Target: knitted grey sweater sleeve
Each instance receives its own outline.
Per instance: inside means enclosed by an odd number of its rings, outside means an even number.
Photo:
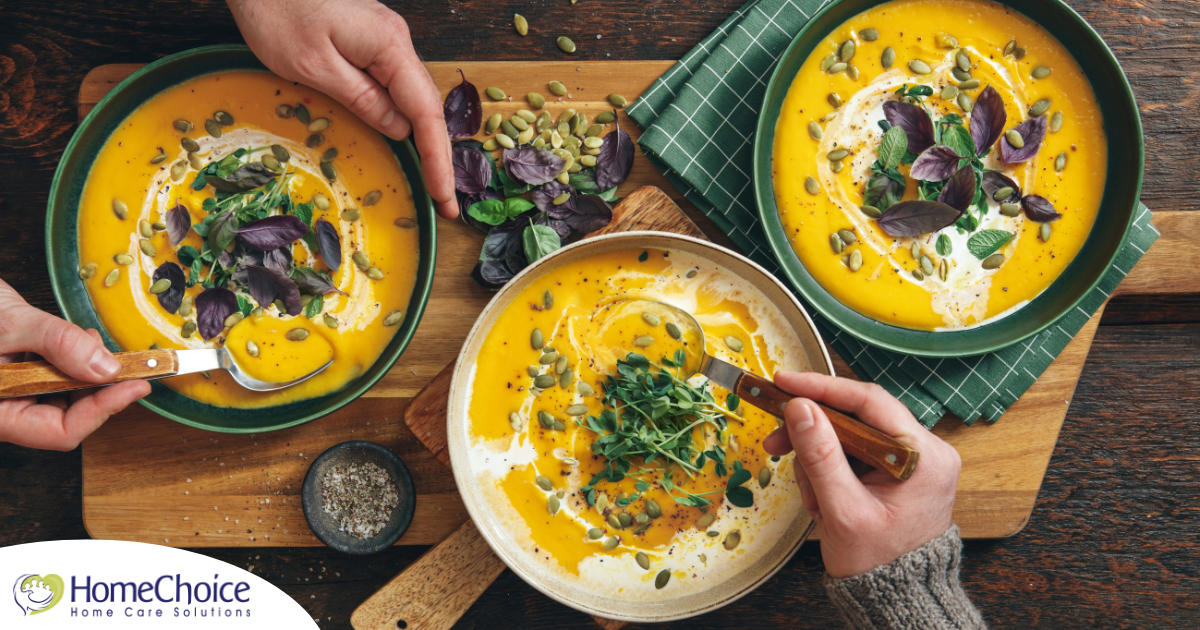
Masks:
[[[876,568],[866,573],[842,579],[835,579],[825,574],[824,583],[828,594],[851,627],[856,630],[981,630],[987,628],[981,615],[968,598],[959,581],[959,573],[962,545],[957,525],[952,526],[942,535],[887,565]]]

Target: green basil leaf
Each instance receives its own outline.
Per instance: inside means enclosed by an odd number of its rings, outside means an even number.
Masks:
[[[177,255],[180,262],[184,267],[190,267],[196,259],[200,258],[200,254],[192,245],[185,245],[178,250]]]
[[[523,198],[515,197],[506,199],[503,203],[505,213],[508,219],[514,218],[527,211],[535,208],[535,204]]]
[[[990,256],[1014,238],[1013,234],[1002,230],[988,229],[973,234],[968,241],[967,245],[969,252],[978,259],[982,260]]]
[[[958,125],[947,126],[942,135],[942,144],[951,148],[960,156],[965,156],[968,158],[973,155],[975,150],[974,141],[966,128]],[[959,167],[963,166],[963,161],[960,160]]]
[[[473,203],[467,211],[471,217],[483,223],[494,226],[499,225],[510,218],[505,208],[505,201],[490,199]]]
[[[883,165],[885,170],[898,166],[906,153],[908,149],[908,138],[906,133],[901,127],[891,127],[884,135],[880,149],[879,156],[879,160]]]
[[[753,492],[747,488],[741,486],[730,488],[726,491],[726,497],[730,503],[737,507],[744,508],[752,507],[754,503],[754,499]]]
[[[543,257],[555,251],[561,247],[561,240],[559,236],[551,227],[542,225],[528,225],[523,232],[523,245],[526,258],[530,264]]]
[[[323,308],[323,295],[315,295],[305,309],[305,315],[309,318],[314,318],[322,312]]]
[[[949,256],[952,251],[952,243],[948,235],[943,233],[938,238],[936,244],[936,251],[941,256]]]
[[[238,305],[238,311],[244,316],[248,316],[253,308],[253,304],[244,295],[238,294],[236,297]]]

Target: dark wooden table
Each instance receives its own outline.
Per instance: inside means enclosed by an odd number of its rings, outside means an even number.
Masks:
[[[1012,539],[967,543],[963,582],[993,627],[1086,628],[1200,627],[1200,430],[1200,295],[1149,300],[1132,296],[1108,305],[1029,525]],[[54,169],[76,124],[76,94],[85,72],[99,64],[149,61],[193,46],[243,42],[224,4],[213,0],[156,2],[0,0],[0,276],[36,306],[57,313],[49,286],[43,246],[46,197]],[[743,0],[593,0],[514,3],[478,1],[416,2],[391,3],[409,21],[417,50],[428,60],[533,60],[562,58],[552,41],[564,32],[580,43],[578,59],[677,59],[716,27]],[[1071,4],[1103,35],[1124,66],[1140,103],[1148,154],[1143,200],[1153,209],[1200,211],[1200,3],[1195,0],[1071,0]],[[397,547],[367,561],[345,558],[327,549],[209,549],[202,552],[255,572],[292,594],[326,628],[349,628],[349,614],[361,601],[425,551],[419,547]],[[87,537],[81,518],[80,452],[50,453],[0,444],[0,545]],[[822,567],[817,545],[810,545],[759,591],[718,612],[673,625],[681,628],[838,627],[837,615],[820,586]],[[458,624],[463,628],[588,628],[588,617],[553,602],[507,571]],[[524,13],[538,28],[526,39],[516,37],[510,24],[513,12]]]

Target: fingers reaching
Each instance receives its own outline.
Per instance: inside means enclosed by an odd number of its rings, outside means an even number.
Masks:
[[[33,448],[67,451],[73,449],[86,437],[97,429],[113,414],[149,394],[151,386],[146,381],[138,380],[121,383],[96,390],[65,408],[65,398],[53,399],[57,404],[37,404],[30,398],[8,399],[0,402],[0,439]]]
[[[114,377],[120,371],[120,363],[103,345],[98,336],[86,332],[77,326],[23,303],[6,309],[5,323],[0,325],[0,354],[24,351],[39,355],[71,377],[91,382],[104,383]]]
[[[797,480],[809,483],[816,498],[830,500],[835,498],[838,505],[850,505],[870,501],[871,497],[851,469],[832,426],[822,410],[811,401],[804,399],[792,399],[785,409],[785,427],[795,454]]]

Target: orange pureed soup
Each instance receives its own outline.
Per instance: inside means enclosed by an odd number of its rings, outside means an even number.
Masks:
[[[961,329],[1011,314],[1045,290],[1076,256],[1093,227],[1105,185],[1107,147],[1101,117],[1092,88],[1071,54],[1035,21],[1000,4],[983,0],[894,0],[857,15],[834,30],[807,58],[786,96],[777,126],[773,152],[773,183],[781,221],[800,260],[817,281],[842,303],[877,321],[909,328],[931,330]],[[895,198],[877,194],[890,179],[880,169],[887,103],[905,100],[928,112],[940,136],[938,145],[956,144],[947,131],[957,117],[964,132],[982,130],[978,104],[989,86],[998,96],[1007,119],[998,140],[984,148],[976,170],[977,186],[986,171],[995,171],[1016,185],[1012,196],[997,201],[991,188],[972,200],[964,217],[946,227],[915,235],[897,235],[882,228],[892,201],[939,200],[938,185],[921,187],[912,173],[914,153],[894,166]],[[1046,133],[1035,155],[1025,161],[1006,163],[1001,156],[1008,132],[1025,123],[1042,125]],[[972,158],[971,135],[960,135],[959,158]],[[1045,206],[1036,197],[1051,204],[1061,219],[1035,212]],[[927,88],[914,96],[913,88]]]
[[[187,396],[213,405],[248,408],[270,406],[319,396],[338,390],[373,364],[393,337],[412,297],[419,257],[415,206],[409,186],[392,150],[376,132],[327,96],[264,72],[237,71],[199,77],[158,94],[123,121],[100,152],[84,188],[78,222],[81,275],[104,328],[123,349],[227,347],[248,375],[276,383],[304,375],[332,360],[330,367],[304,383],[275,392],[254,392],[238,386],[224,370],[165,379],[165,384]],[[308,232],[271,251],[256,250],[245,235],[216,234],[226,209],[236,206],[246,211],[236,218],[239,229],[252,231],[264,217],[294,217]],[[236,312],[206,331],[202,293],[216,289],[217,284],[236,298]],[[218,169],[215,176],[238,181],[238,172],[258,174],[264,182],[243,192],[219,193],[209,177],[194,187],[201,169]],[[258,301],[251,284],[269,276],[275,294]],[[177,263],[182,272],[163,294],[159,276]],[[187,225],[186,235],[175,243],[166,224]],[[328,229],[321,239],[314,230],[323,222]],[[175,301],[158,299],[182,288]],[[338,245],[322,249],[334,234]]]

